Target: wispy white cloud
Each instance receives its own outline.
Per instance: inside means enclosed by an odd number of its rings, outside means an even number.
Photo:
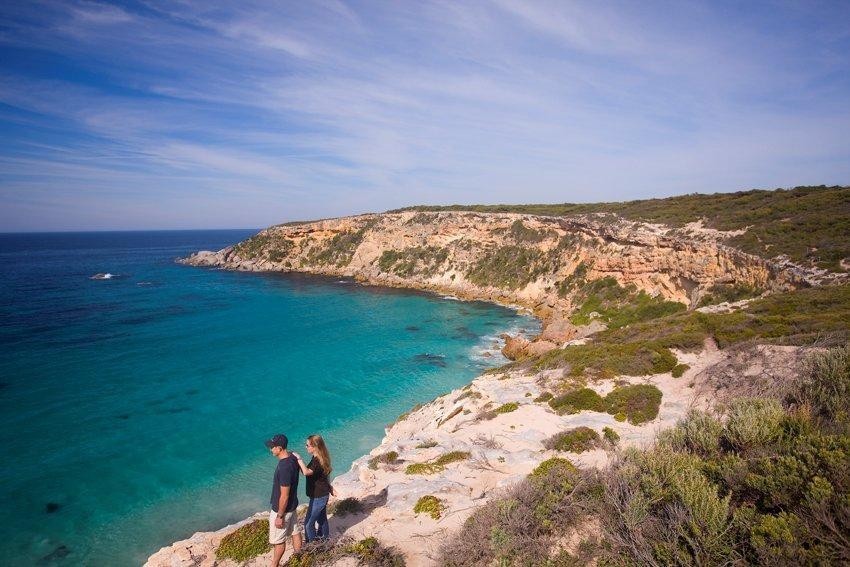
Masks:
[[[308,3],[149,1],[121,7],[95,2],[43,3],[9,9],[0,47],[56,56],[56,65],[28,67],[4,64],[0,72],[0,121],[7,129],[0,176],[0,198],[14,204],[20,214],[0,217],[0,221],[38,226],[38,203],[57,202],[82,220],[92,198],[68,199],[68,194],[91,195],[156,226],[174,226],[180,210],[200,225],[269,224],[283,220],[379,210],[417,202],[583,201],[812,182],[849,182],[850,160],[842,132],[850,122],[847,50],[850,46],[850,12],[842,6],[819,6],[807,11],[783,4],[759,9],[700,3],[634,5],[538,1],[440,2],[350,4],[337,0]],[[800,37],[781,33],[794,27],[820,32]],[[170,213],[143,217],[132,211],[159,209]]]

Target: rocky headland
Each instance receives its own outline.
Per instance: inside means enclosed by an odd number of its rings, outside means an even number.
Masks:
[[[412,410],[387,429],[383,442],[333,481],[341,500],[331,524],[335,537],[356,540],[372,536],[395,548],[408,565],[440,564],[442,545],[459,536],[468,518],[488,502],[505,498],[513,487],[565,456],[581,468],[600,469],[620,457],[623,449],[653,447],[657,434],[700,410],[708,411],[746,395],[780,400],[791,377],[802,372],[804,354],[825,345],[824,336],[846,340],[848,304],[846,275],[799,264],[781,256],[770,259],[746,253],[725,243],[742,232],[707,229],[698,221],[678,228],[627,220],[609,213],[562,217],[512,213],[406,211],[273,226],[236,245],[217,251],[202,251],[180,261],[188,265],[247,271],[301,272],[351,277],[364,284],[419,289],[455,297],[526,307],[544,322],[538,337],[505,337],[504,353],[513,363],[482,375],[469,384]],[[149,566],[265,564],[268,554],[238,563],[215,556],[222,539],[262,520],[260,515],[214,532],[202,532],[160,550],[147,561]],[[596,520],[551,543],[551,557],[580,555],[579,543],[599,535],[602,529]],[[347,556],[336,563],[353,565],[358,559]]]

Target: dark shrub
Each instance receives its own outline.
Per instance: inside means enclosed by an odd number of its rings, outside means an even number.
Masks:
[[[588,388],[581,388],[553,398],[549,401],[549,405],[559,414],[573,414],[585,410],[601,412],[605,412],[605,404],[602,397],[592,389]]]
[[[600,439],[599,434],[594,430],[585,426],[581,426],[576,428],[570,429],[557,434],[544,441],[544,447],[561,451],[579,453],[598,448]]]

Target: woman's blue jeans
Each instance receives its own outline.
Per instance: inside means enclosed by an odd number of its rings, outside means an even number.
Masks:
[[[306,541],[309,542],[320,538],[325,539],[329,539],[329,525],[327,515],[327,505],[329,497],[326,496],[322,497],[309,499],[308,507],[305,519],[305,527]]]

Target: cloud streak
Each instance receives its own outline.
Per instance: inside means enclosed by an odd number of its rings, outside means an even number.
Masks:
[[[0,127],[5,141],[0,151],[0,230],[261,226],[291,219],[340,215],[417,203],[476,202],[548,202],[614,200],[697,191],[709,192],[810,183],[850,183],[850,153],[843,138],[850,120],[846,101],[850,92],[850,10],[843,4],[817,4],[804,11],[783,3],[757,9],[712,3],[649,4],[638,7],[597,3],[495,0],[491,2],[347,3],[337,0],[309,3],[149,1],[118,5],[95,2],[44,2],[0,8]]]

